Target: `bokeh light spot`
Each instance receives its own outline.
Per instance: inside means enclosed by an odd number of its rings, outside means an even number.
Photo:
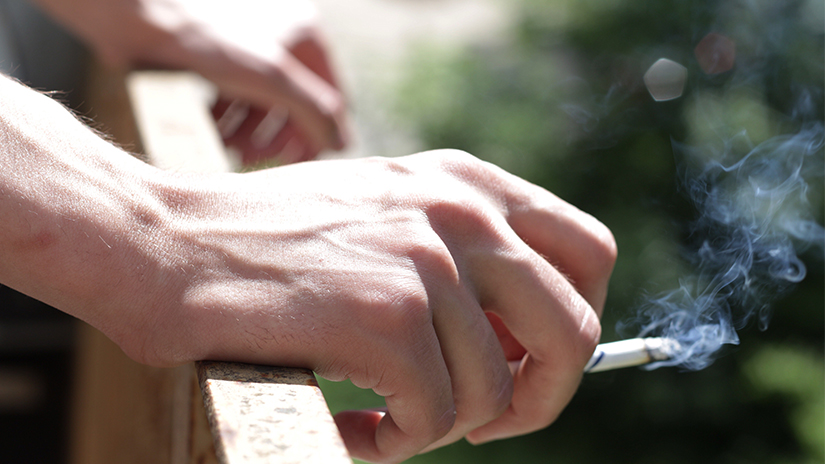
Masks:
[[[666,101],[675,99],[680,97],[683,93],[687,77],[687,69],[683,66],[671,60],[665,58],[661,58],[652,65],[644,75],[644,81],[647,88],[654,100],[659,101]]]
[[[706,74],[711,75],[723,73],[732,69],[735,63],[736,45],[732,40],[720,34],[714,33],[709,33],[698,43],[694,50],[695,56],[701,68]]]

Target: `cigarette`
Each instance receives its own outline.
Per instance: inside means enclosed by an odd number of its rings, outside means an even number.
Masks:
[[[652,362],[668,360],[674,357],[680,350],[680,344],[675,340],[668,338],[650,337],[652,338],[636,338],[607,343],[598,345],[591,358],[584,369],[585,373],[597,372],[647,364]]]

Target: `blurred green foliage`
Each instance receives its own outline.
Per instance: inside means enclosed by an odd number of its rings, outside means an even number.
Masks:
[[[494,39],[457,53],[428,43],[411,60],[409,77],[399,93],[399,109],[431,148],[461,148],[545,187],[604,222],[614,233],[620,249],[604,317],[604,341],[619,338],[613,326],[630,316],[646,294],[674,288],[691,269],[684,255],[693,207],[680,193],[672,140],[696,146],[718,143],[745,131],[753,144],[799,129],[800,121],[823,120],[823,9],[821,0],[684,0],[669,2],[654,0],[522,0],[514,4],[521,17],[510,37]],[[475,447],[462,442],[410,460],[415,463],[549,462],[556,463],[825,463],[825,404],[823,266],[822,248],[812,247],[802,256],[808,267],[808,278],[773,304],[773,316],[766,332],[750,325],[740,332],[741,345],[727,348],[713,365],[700,372],[681,372],[673,368],[644,373],[634,369],[587,376],[572,403],[555,425],[531,435]],[[648,94],[641,77],[652,63],[663,56],[688,67],[688,85],[682,98],[656,103]],[[704,74],[694,55],[695,45],[709,32],[721,33],[736,43],[736,61],[733,70],[713,75]],[[380,405],[380,399],[323,384],[332,408]],[[818,222],[822,223],[822,178],[811,179],[809,194]]]

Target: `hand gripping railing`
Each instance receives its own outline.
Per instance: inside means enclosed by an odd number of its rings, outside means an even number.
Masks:
[[[348,455],[312,371],[301,369],[204,361],[172,369],[152,368],[135,363],[125,356],[118,347],[93,328],[84,325],[79,329],[71,440],[71,461],[77,464],[144,463],[178,464],[205,463],[237,464],[242,463],[351,463]],[[192,171],[226,171],[232,169],[207,107],[208,87],[198,77],[188,73],[145,71],[126,73],[94,65],[87,88],[85,112],[99,123],[122,146],[145,157],[146,161],[163,168]]]

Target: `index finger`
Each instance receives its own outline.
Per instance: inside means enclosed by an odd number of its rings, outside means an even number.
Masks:
[[[513,242],[515,247],[504,254],[509,262],[499,259],[496,265],[499,271],[488,273],[479,278],[486,310],[496,313],[512,335],[527,352],[514,376],[514,390],[510,406],[501,416],[467,435],[469,442],[481,442],[528,433],[545,427],[554,421],[570,400],[578,387],[584,366],[598,343],[600,328],[596,312],[560,272],[523,243]],[[494,268],[491,262],[486,268]]]
[[[468,440],[477,442],[527,433],[549,425],[560,413],[572,397],[580,382],[583,367],[598,342],[600,331],[598,319],[603,308],[608,282],[616,255],[616,247],[611,232],[598,221],[543,189],[498,170],[498,185],[491,195],[503,210],[511,237],[506,241],[512,245],[500,254],[509,258],[501,272],[502,263],[486,263],[480,267],[487,270],[475,276],[484,292],[485,309],[498,315],[506,330],[526,352],[519,369],[514,375],[514,393],[509,409],[497,419],[473,431],[467,436]]]
[[[508,207],[508,222],[516,233],[532,248],[562,272],[597,313],[601,315],[606,297],[608,285],[617,254],[616,244],[611,232],[600,222],[590,215],[546,192],[546,195],[511,198]]]

